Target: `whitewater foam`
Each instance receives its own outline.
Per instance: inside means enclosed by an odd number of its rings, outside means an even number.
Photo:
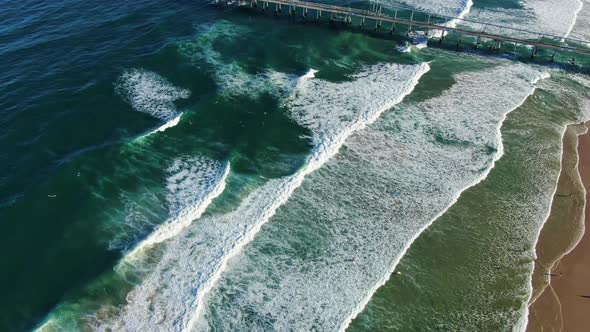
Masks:
[[[176,126],[180,121],[181,117],[183,113],[181,111],[177,116],[168,121],[164,124],[157,128],[141,136],[142,137],[146,137],[158,132],[163,132],[167,129]]]
[[[590,0],[584,0],[581,4],[580,10],[577,13],[575,21],[570,32],[569,37],[580,40],[590,41]],[[590,47],[590,43],[585,46]]]
[[[515,331],[519,331],[524,332],[528,325],[529,309],[529,305],[531,301],[533,294],[532,276],[534,268],[534,260],[533,265],[530,270],[531,277],[527,286],[526,291],[528,295],[527,301],[523,303],[520,309],[522,313],[520,320],[517,323],[514,328]],[[553,188],[554,188],[549,201],[547,210],[540,227],[538,229],[533,242],[533,248],[536,248],[538,243],[543,226],[546,222],[550,216],[551,212],[551,207],[553,203],[556,192],[557,193],[559,177],[558,175],[555,180]],[[559,139],[563,142],[563,138],[567,130],[567,126],[564,126]],[[560,151],[559,160],[563,160],[563,146]],[[560,174],[562,170],[562,166],[560,162],[559,174]],[[534,259],[536,260],[537,256],[535,251]]]
[[[451,28],[455,28],[470,12],[473,5],[473,1],[471,0],[461,1],[461,10],[455,19],[451,20],[445,24],[445,26]],[[434,35],[435,37],[439,37],[443,34],[442,33],[441,31],[436,31]]]
[[[176,159],[167,171],[170,175],[167,180],[167,188],[168,192],[167,199],[171,217],[152,232],[147,238],[142,241],[130,252],[124,257],[129,260],[144,248],[170,239],[177,235],[184,229],[189,226],[192,221],[198,219],[215,198],[219,196],[225,189],[226,179],[230,171],[230,163],[215,161],[202,157],[193,157],[186,156]]]
[[[339,330],[343,331],[349,326],[352,321],[366,306],[375,292],[386,283],[403,257],[417,238],[452,206],[458,201],[462,193],[468,189],[478,184],[486,178],[494,167],[497,161],[501,159],[504,153],[504,149],[501,130],[503,124],[508,114],[523,105],[527,98],[534,93],[536,89],[535,85],[541,80],[550,78],[550,74],[546,72],[526,72],[526,69],[523,76],[529,84],[530,89],[528,94],[520,96],[522,101],[515,105],[510,105],[507,112],[502,113],[499,121],[496,126],[497,151],[494,155],[490,165],[485,169],[483,173],[467,185],[459,190],[453,197],[450,203],[441,211],[418,231],[414,235],[406,244],[386,275],[376,284],[371,288],[363,301],[357,305],[351,315],[344,321]]]
[[[214,43],[220,40],[224,42],[232,41],[251,32],[247,26],[237,25],[225,20],[218,20],[211,24],[200,27],[199,35],[195,39],[180,45],[179,49],[181,53],[194,60],[196,65],[203,63],[208,65],[207,69],[211,72],[221,95],[228,97],[239,96],[247,96],[255,98],[265,93],[277,96],[287,94],[293,88],[297,81],[297,76],[277,72],[269,69],[256,73],[249,73],[236,61],[225,60],[220,52],[215,48]]]
[[[577,122],[587,122],[590,118],[590,102],[576,90],[572,91],[570,86],[562,84],[558,81],[546,84],[545,89],[557,94],[562,98],[567,98],[567,95],[574,95],[580,107]],[[515,328],[516,331],[524,331],[528,328],[529,308],[536,300],[550,283],[551,276],[548,276],[548,280],[542,290],[538,292],[537,298],[533,298],[533,275],[537,257],[537,253],[535,249],[533,264],[530,269],[530,278],[527,287],[528,300],[524,302],[521,310],[523,314],[518,324]],[[558,188],[559,176],[555,180],[554,188],[550,198],[547,211],[542,223],[539,226],[534,237],[533,248],[537,248],[541,233],[551,215],[551,211]],[[560,136],[561,147],[559,158],[560,162],[558,175],[559,173],[560,177],[563,170],[563,157],[564,151],[563,142],[569,126],[573,123],[567,123],[562,129]],[[569,79],[585,88],[590,88],[590,81],[584,76],[577,74],[567,76]],[[581,183],[581,178],[578,171],[576,180],[584,194],[582,196],[586,202],[586,192],[585,188]],[[576,245],[581,238],[581,234],[575,245],[571,244],[569,249],[562,253],[561,257],[566,256]],[[581,219],[582,235],[584,232],[584,215]],[[575,168],[578,169],[579,154],[576,154],[577,159]],[[576,136],[583,134],[588,131],[576,132]],[[576,137],[575,151],[577,151],[578,142]],[[546,270],[551,272],[552,266]],[[584,214],[584,208],[581,212]]]
[[[479,7],[473,8],[468,18],[471,20],[481,22],[491,22],[506,27],[538,32],[561,37],[568,37],[576,21],[577,15],[582,7],[582,3],[578,0],[566,0],[557,2],[545,0],[522,0],[520,8],[485,8]],[[540,36],[536,33],[527,34],[523,31],[517,31],[502,29],[498,27],[487,25],[486,32],[495,33],[506,35],[518,36],[525,39],[538,39]],[[477,24],[465,21],[460,23],[469,26],[474,26],[479,29],[482,28],[481,24]]]
[[[376,285],[371,288],[367,297],[356,307],[354,312],[346,319],[340,328],[340,331],[344,331],[368,303],[375,292],[389,280],[390,276],[394,273],[395,269],[412,244],[417,238],[452,206],[458,201],[462,193],[468,189],[478,184],[486,178],[494,167],[497,161],[501,159],[504,153],[504,149],[501,130],[503,124],[508,114],[523,105],[528,97],[534,93],[536,89],[535,85],[541,80],[550,78],[550,74],[546,72],[540,73],[533,73],[533,76],[529,76],[528,80],[532,88],[528,94],[523,98],[521,102],[501,115],[501,118],[496,127],[496,136],[498,140],[498,146],[497,151],[493,158],[491,163],[482,174],[471,183],[459,190],[453,197],[450,204],[441,211],[418,231],[408,242],[386,275]],[[528,313],[526,313],[522,316],[526,317]]]
[[[579,18],[581,12],[584,6],[584,3],[580,0],[577,1],[577,6],[575,10],[575,13],[572,19],[571,19],[569,27],[565,36],[566,37],[570,37],[571,34]]]
[[[311,129],[315,146],[304,167],[291,176],[271,180],[246,197],[237,209],[227,214],[204,217],[171,240],[155,270],[128,295],[129,302],[122,310],[121,315],[112,321],[104,322],[104,326],[116,329],[143,329],[188,330],[200,324],[207,293],[215,286],[229,259],[237,254],[288,199],[303,181],[304,177],[323,165],[329,158],[333,157],[348,136],[378,118],[381,113],[399,102],[412,91],[418,80],[430,67],[426,64],[414,65],[375,65],[353,76],[351,82],[333,83],[313,79],[313,71],[298,80],[291,95],[284,104],[295,120]],[[340,116],[338,111],[346,115]]]
[[[528,302],[529,308],[540,297],[551,284],[551,272],[564,256],[568,255],[577,245],[581,241],[585,231],[585,224],[584,226],[585,214],[584,207],[586,203],[586,192],[579,170],[579,166],[580,156],[578,152],[579,140],[579,136],[584,135],[588,132],[588,128],[582,125],[570,125],[565,127],[561,137],[562,144],[560,158],[561,161],[559,171],[560,175],[556,182],[555,189],[551,197],[550,208],[547,216],[539,229],[535,239],[534,246],[538,249],[541,234],[547,226],[551,219],[553,210],[560,207],[559,203],[554,205],[555,196],[559,187],[560,178],[565,175],[571,177],[574,184],[578,192],[574,196],[578,196],[573,200],[581,200],[583,203],[578,207],[579,213],[570,225],[578,226],[574,235],[574,229],[569,229],[573,236],[571,240],[556,257],[553,257],[551,261],[547,261],[546,257],[544,265],[538,265],[543,269],[539,272],[547,277],[533,294],[534,289],[531,277],[531,297]],[[564,160],[564,156],[567,142],[566,135],[569,135],[569,139],[573,140],[570,153],[575,153],[575,162]],[[537,271],[537,249],[535,255],[535,259],[533,268]]]
[[[413,8],[427,12],[454,18],[444,24],[446,27],[453,28],[457,26],[470,12],[473,5],[473,0],[421,0],[415,1],[397,0],[392,3],[393,6],[400,5]],[[430,37],[440,37],[442,33],[441,31],[433,31]],[[417,45],[423,44],[421,43]]]
[[[156,73],[140,69],[132,69],[124,72],[119,78],[115,84],[115,91],[123,98],[137,111],[148,114],[154,117],[166,122],[166,123],[144,136],[163,131],[178,124],[182,113],[177,113],[174,101],[181,99],[187,99],[190,95],[190,91],[186,89],[182,89],[175,86],[163,77]]]
[[[462,18],[466,15],[473,4],[471,0],[414,0],[410,1],[406,0],[395,0],[383,5],[400,6],[414,8],[418,10],[450,17]]]
[[[456,201],[461,192],[486,176],[504,152],[499,129],[507,113],[519,107],[534,90],[534,83],[545,75],[525,65],[510,65],[455,76],[456,84],[439,97],[387,113],[372,126],[351,136],[344,145],[343,151],[310,177],[275,217],[225,272],[209,299],[205,316],[211,329],[343,330],[364,307],[376,289],[386,281],[413,240]],[[314,124],[316,118],[321,124],[324,116],[335,117],[323,111],[316,117],[303,116],[300,121],[306,124],[311,122],[314,132],[323,132],[323,126]]]

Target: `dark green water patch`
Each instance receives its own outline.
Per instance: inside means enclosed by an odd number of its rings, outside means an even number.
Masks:
[[[392,52],[393,45],[362,34],[310,27],[301,34],[299,24],[286,24],[279,29],[271,20],[253,22],[248,17],[237,18],[229,24],[230,29],[244,27],[247,32],[227,39],[224,25],[220,35],[208,34],[205,27],[213,25],[208,19],[198,20],[196,14],[190,37],[154,41],[156,46],[126,61],[105,62],[93,67],[87,83],[77,86],[74,93],[55,94],[48,92],[54,99],[18,116],[23,130],[12,129],[1,138],[17,148],[2,155],[20,158],[7,168],[17,176],[2,179],[4,188],[2,199],[22,193],[0,210],[1,249],[16,254],[4,256],[0,261],[4,271],[0,292],[5,295],[0,307],[3,313],[1,325],[4,329],[19,330],[30,328],[61,302],[58,316],[76,321],[85,314],[125,302],[124,295],[142,275],[112,273],[123,252],[133,246],[169,217],[166,183],[167,169],[177,157],[200,156],[231,163],[231,170],[224,193],[212,203],[207,213],[221,213],[233,209],[246,194],[270,179],[290,174],[300,168],[311,148],[309,131],[293,122],[281,105],[284,91],[265,86],[259,91],[223,91],[219,69],[228,64],[235,64],[250,77],[272,70],[296,77],[306,73],[310,68],[319,69],[318,77],[334,81],[345,80],[363,66],[383,62],[416,63],[416,58]],[[189,98],[175,102],[176,110],[183,113],[179,125],[146,137],[139,136],[163,124],[160,120],[137,111],[115,92],[115,84],[123,72],[133,68],[156,73],[177,87],[192,91]],[[114,52],[115,59],[132,55]],[[28,179],[30,173],[41,174]]]

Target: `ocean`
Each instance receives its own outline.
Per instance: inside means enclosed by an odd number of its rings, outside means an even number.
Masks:
[[[0,331],[296,330],[339,331],[522,331],[526,328],[537,238],[549,213],[560,170],[563,137],[567,124],[590,120],[590,78],[569,64],[528,60],[528,50],[506,55],[468,50],[457,52],[454,47],[414,45],[400,35],[300,21],[234,8],[217,9],[207,1],[64,1],[7,0],[0,4],[0,226],[0,312]],[[382,5],[411,7],[475,21],[492,21],[511,26],[590,41],[590,5],[577,0],[445,0],[391,1]]]

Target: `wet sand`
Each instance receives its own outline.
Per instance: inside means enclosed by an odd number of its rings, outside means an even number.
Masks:
[[[563,277],[557,279],[552,282],[553,288],[560,302],[563,320],[564,331],[587,331],[590,325],[590,209],[590,204],[586,204],[585,211],[585,221],[586,231],[582,239],[574,249],[574,250],[561,259],[560,263],[555,267],[556,272],[561,273]],[[579,167],[581,176],[586,190],[586,198],[588,199],[590,191],[590,134],[586,134],[580,138],[579,152],[580,154],[580,163]]]
[[[590,234],[583,229],[590,230],[590,204],[586,204],[586,198],[590,190],[590,134],[579,135],[586,132],[588,124],[569,126],[564,136],[564,148],[562,160],[562,169],[551,209],[551,213],[541,232],[537,246],[537,256],[533,278],[533,295],[530,306],[528,331],[585,331],[590,324],[590,252]]]

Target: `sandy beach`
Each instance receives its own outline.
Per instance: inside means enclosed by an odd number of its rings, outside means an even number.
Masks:
[[[590,230],[590,205],[586,203],[590,187],[590,134],[586,133],[588,124],[569,126],[564,136],[564,149],[562,159],[562,170],[549,217],[541,232],[537,246],[537,257],[533,279],[533,294],[530,307],[528,331],[584,331],[590,322],[590,283],[590,263],[590,235],[583,230]]]

